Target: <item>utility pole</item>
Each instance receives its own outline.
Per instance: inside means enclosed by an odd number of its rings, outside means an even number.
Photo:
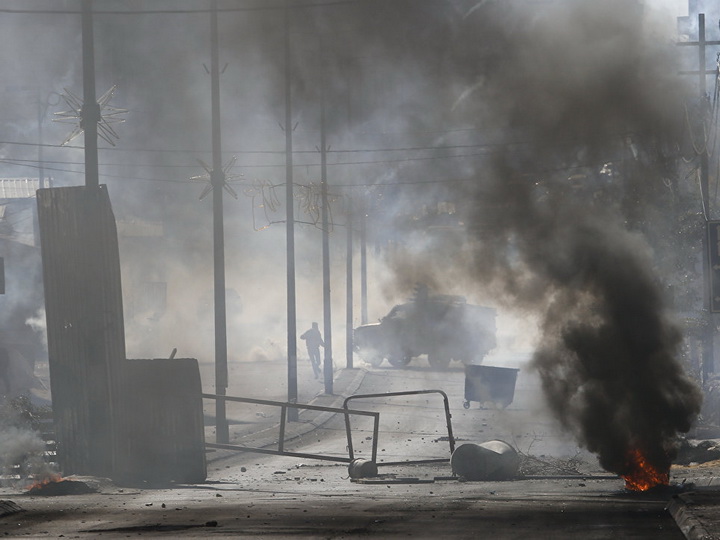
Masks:
[[[95,188],[99,187],[98,155],[98,124],[101,119],[100,107],[96,99],[94,57],[94,45],[92,7],[92,0],[82,0],[82,7],[83,93],[83,103],[81,111],[80,126],[84,131],[84,143],[85,177],[86,186]]]
[[[215,354],[215,391],[217,396],[216,403],[216,443],[226,445],[229,441],[229,428],[226,415],[226,402],[221,396],[225,396],[228,385],[226,311],[223,207],[223,193],[225,186],[225,175],[222,165],[219,86],[219,55],[217,9],[217,0],[213,0],[211,19],[211,83],[212,129],[212,147],[213,161],[210,175],[213,197],[213,230],[214,276]]]
[[[321,193],[322,215],[322,249],[324,325],[324,375],[325,393],[329,395],[333,394],[333,368],[332,349],[330,269],[329,258],[329,221],[327,167],[326,122],[325,87],[325,69],[323,56],[324,52],[321,45],[321,129]]]
[[[297,377],[297,337],[296,304],[295,250],[294,227],[294,197],[293,174],[292,137],[292,71],[290,55],[290,27],[289,0],[286,0],[285,11],[285,37],[284,41],[285,69],[285,127],[286,149],[286,255],[287,277],[287,339],[288,361],[288,402],[296,403],[298,398]],[[289,408],[287,412],[289,421],[299,421],[298,408]]]
[[[361,324],[368,324],[368,301],[367,278],[367,263],[366,234],[367,211],[365,198],[362,199],[362,209],[360,227],[360,256],[361,278]]]
[[[347,231],[346,244],[347,250],[346,307],[346,369],[353,369],[353,224],[352,199],[348,195]]]
[[[39,178],[38,186],[39,190],[44,188],[44,174],[45,176],[44,167],[43,142],[43,121],[47,108],[40,99],[38,93],[38,180]]]
[[[704,217],[706,222],[706,231],[702,239],[703,263],[704,272],[703,274],[705,318],[702,333],[702,382],[705,382],[714,371],[714,316],[713,287],[714,271],[711,267],[709,237],[709,221],[712,215],[710,207],[709,186],[709,170],[708,141],[704,140],[698,156],[700,160],[700,185]],[[715,74],[715,71],[707,71],[706,66],[706,46],[711,45],[720,45],[720,41],[707,41],[705,30],[705,14],[698,13],[698,42],[678,42],[679,46],[698,46],[698,85],[700,104],[701,108],[707,99],[707,93],[706,78],[708,74]],[[683,72],[683,74],[693,74],[696,72]]]
[[[711,297],[711,285],[710,281],[712,272],[710,267],[708,234],[703,235],[704,281],[706,316],[703,344],[702,367],[702,378],[703,384],[714,371],[714,319],[711,309],[712,304]],[[705,101],[707,96],[706,81],[706,61],[705,18],[704,14],[698,14],[698,55],[699,75],[698,79],[700,100]],[[708,141],[705,139],[700,157],[700,181],[705,220],[709,220],[711,216],[710,208],[709,183]]]

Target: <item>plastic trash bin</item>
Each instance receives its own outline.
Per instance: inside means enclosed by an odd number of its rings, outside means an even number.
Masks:
[[[463,405],[467,410],[470,406],[470,402],[478,402],[482,405],[486,403],[491,403],[497,407],[504,408],[513,402],[516,382],[519,369],[480,365],[465,365],[465,401]]]

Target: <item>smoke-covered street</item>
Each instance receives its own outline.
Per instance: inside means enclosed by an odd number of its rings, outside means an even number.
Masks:
[[[15,537],[118,538],[137,535],[193,538],[226,537],[317,538],[377,537],[460,538],[574,537],[593,538],[684,538],[665,507],[679,484],[717,471],[682,468],[673,473],[673,487],[653,493],[626,492],[622,479],[605,473],[588,453],[579,451],[537,407],[538,389],[529,376],[518,380],[517,399],[504,410],[485,410],[476,405],[463,409],[462,370],[439,372],[422,365],[408,372],[385,368],[345,371],[336,378],[338,388],[352,390],[351,394],[442,388],[448,393],[457,445],[498,438],[510,441],[534,460],[526,461],[527,477],[507,481],[463,482],[451,477],[450,464],[379,466],[379,476],[358,484],[350,481],[347,465],[316,460],[237,453],[210,454],[209,481],[199,485],[163,486],[118,486],[104,479],[79,477],[100,492],[87,495],[30,496],[3,489],[1,498],[13,500],[26,511],[3,518],[0,533]],[[442,402],[439,396],[423,395],[369,400],[361,409],[381,411],[380,462],[449,457]],[[287,446],[289,450],[341,455],[347,452],[343,419],[335,416]],[[369,455],[369,431],[359,424],[353,433],[358,457]],[[264,437],[250,434],[250,426],[239,423],[233,428],[248,446]],[[301,415],[301,423],[314,422],[317,415]],[[277,418],[269,418],[267,424],[277,434]]]
[[[720,7],[712,0],[33,0],[0,0],[3,83],[0,94],[0,529],[6,536],[124,537],[132,535],[314,537],[378,536],[457,537],[705,538],[713,528],[720,466],[720,380],[716,366],[720,305],[720,59]]]

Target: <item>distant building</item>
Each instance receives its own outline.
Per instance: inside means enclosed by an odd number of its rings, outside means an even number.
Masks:
[[[39,180],[35,178],[0,178],[0,237],[13,241],[31,245],[39,246],[39,239],[37,235],[37,221],[36,192],[39,186]]]
[[[36,363],[47,362],[46,338],[44,328],[44,301],[42,277],[42,266],[37,229],[36,193],[39,183],[38,178],[0,178],[0,348],[5,350],[9,358],[9,389],[7,381],[0,379],[0,396],[25,394],[31,388],[40,384],[34,375]]]
[[[705,14],[705,39],[711,41],[720,40],[720,4],[715,0],[688,0],[688,16],[678,17],[678,34],[688,40],[697,40],[698,34],[698,14]]]

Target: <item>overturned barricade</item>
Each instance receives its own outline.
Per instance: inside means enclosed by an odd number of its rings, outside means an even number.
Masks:
[[[432,389],[430,390],[424,390],[393,392],[385,393],[362,394],[350,396],[344,400],[343,407],[347,411],[349,402],[353,400],[377,398],[389,398],[403,396],[430,394],[437,394],[441,396],[443,400],[450,455],[455,450],[455,442],[452,430],[451,414],[449,407],[449,400],[447,395],[444,391]],[[381,464],[385,466],[394,465],[401,465],[449,462],[450,457],[446,458],[415,460],[408,460],[400,462],[384,462]],[[372,442],[372,461],[377,463],[377,452],[379,436],[379,424],[376,423],[373,431]],[[354,459],[354,450],[352,442],[350,420],[346,414],[346,430],[348,441],[348,449],[351,459]]]
[[[340,414],[347,418],[351,415],[358,415],[372,418],[376,431],[379,424],[379,413],[374,412],[296,403],[250,398],[208,394],[202,394],[203,399],[223,400],[227,402],[234,402],[277,407],[281,409],[278,439],[276,448],[258,447],[250,447],[237,444],[212,443],[206,442],[205,448],[286,456],[346,463],[350,463],[354,460],[350,449],[348,457],[335,456],[302,452],[289,451],[285,449],[286,437],[286,429],[289,409],[308,410]],[[348,432],[348,449],[353,448],[350,434]],[[372,459],[375,461],[375,454]]]

